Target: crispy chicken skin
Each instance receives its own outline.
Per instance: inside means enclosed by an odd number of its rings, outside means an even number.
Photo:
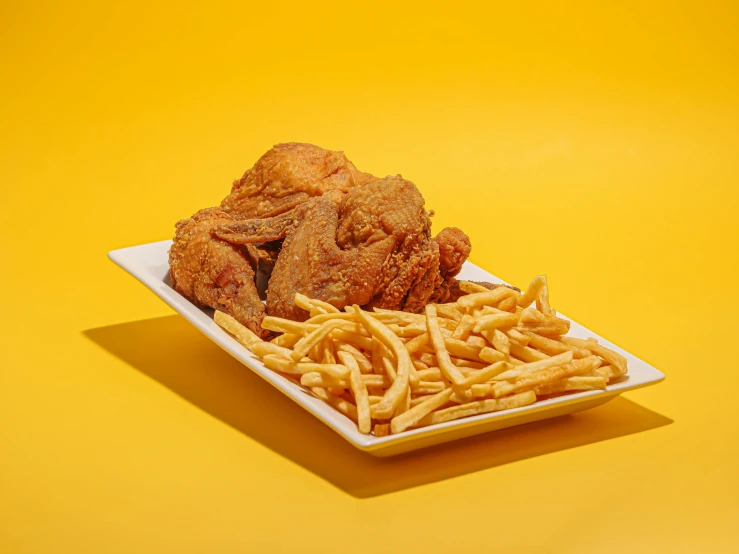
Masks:
[[[440,241],[431,239],[429,216],[424,207],[423,197],[413,183],[398,176],[385,178],[350,190],[346,195],[330,194],[305,202],[292,211],[276,217],[230,223],[216,227],[217,237],[239,244],[285,239],[270,279],[267,297],[267,312],[271,315],[304,321],[308,314],[294,305],[293,299],[296,292],[328,302],[339,308],[353,304],[419,312],[444,281],[440,266],[441,253],[440,244],[445,248],[445,271],[450,275],[457,272],[465,259],[458,259],[460,250],[450,238],[463,242],[464,235],[457,231],[442,231]]]
[[[250,218],[275,216],[290,210],[312,197],[322,195],[329,191],[348,192],[351,188],[365,184],[377,178],[372,175],[358,171],[342,152],[327,150],[314,145],[301,143],[286,143],[276,145],[262,156],[242,177],[234,182],[231,193],[222,201],[221,208],[226,212],[243,219]]]
[[[260,327],[265,311],[264,304],[260,301],[255,282],[255,267],[258,255],[254,248],[230,243],[215,236],[213,230],[216,226],[234,222],[233,217],[218,208],[208,208],[198,212],[191,217],[178,222],[172,246],[169,252],[170,276],[175,290],[197,305],[211,307],[228,313],[261,337],[267,337],[268,333]]]
[[[442,230],[434,239],[438,246],[440,254],[440,260],[439,267],[440,279],[429,301],[440,303],[455,301],[461,294],[457,281],[455,277],[461,270],[462,266],[471,252],[471,243],[467,235],[458,228],[449,227]]]

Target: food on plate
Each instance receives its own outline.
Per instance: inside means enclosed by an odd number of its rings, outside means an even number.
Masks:
[[[423,197],[413,183],[398,176],[385,178],[351,189],[346,195],[327,195],[309,200],[290,212],[272,218],[223,224],[214,230],[218,238],[239,244],[285,239],[270,278],[266,304],[268,314],[295,320],[305,320],[309,313],[293,302],[296,292],[326,302],[339,309],[352,304],[416,312],[422,309],[433,295],[442,296],[444,288],[459,271],[470,250],[468,237],[457,229],[444,229],[435,240],[430,237],[431,222],[425,209]],[[442,266],[441,251],[445,253]]]
[[[271,217],[286,212],[312,197],[319,196],[330,191],[348,192],[351,188],[362,185],[377,178],[372,175],[358,171],[342,152],[330,151],[311,144],[295,143],[277,144],[267,152],[239,179],[233,183],[231,193],[221,202],[221,208],[228,213],[241,218]]]
[[[265,308],[259,297],[255,282],[255,271],[258,255],[253,247],[236,245],[215,236],[212,231],[216,226],[232,222],[234,218],[217,207],[200,210],[190,218],[178,222],[172,246],[169,253],[170,276],[175,290],[198,305],[211,307],[229,313],[259,336],[265,337],[270,334],[260,326],[265,312]]]
[[[217,310],[214,321],[262,360],[265,366],[301,386],[354,421],[360,432],[378,437],[481,414],[522,407],[553,396],[575,391],[599,390],[628,373],[626,358],[592,339],[568,338],[569,321],[556,316],[550,305],[546,277],[538,276],[524,292],[509,286],[489,286],[463,281],[457,286],[463,294],[455,303],[425,305],[423,314],[374,307],[365,311],[354,303],[341,311],[331,304],[296,292],[293,302],[311,316],[303,322],[271,316],[264,317],[262,328],[281,334],[267,342],[227,314]]]
[[[428,302],[441,303],[454,300],[462,294],[456,278],[471,249],[469,238],[459,229],[448,227],[432,238],[430,212],[426,210],[424,199],[415,185],[399,176],[380,178],[358,171],[344,155],[307,144],[292,143],[275,146],[235,183],[219,208],[208,208],[178,223],[170,256],[170,274],[175,289],[197,305],[208,306],[229,314],[265,339],[269,335],[260,325],[265,313],[298,321],[308,318],[308,312],[293,302],[296,292],[320,300],[340,309],[352,304],[420,313]],[[266,288],[266,311],[259,298]]]

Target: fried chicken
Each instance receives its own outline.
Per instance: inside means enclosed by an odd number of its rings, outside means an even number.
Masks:
[[[471,251],[471,243],[467,235],[458,228],[449,227],[442,230],[434,239],[439,248],[440,255],[439,272],[441,277],[429,301],[440,303],[454,301],[462,294],[455,277],[461,270]]]
[[[221,208],[226,212],[243,219],[260,217],[264,218],[275,216],[290,210],[312,197],[322,195],[329,191],[348,192],[351,188],[365,184],[377,178],[372,175],[358,171],[342,152],[330,151],[311,144],[295,143],[277,144],[262,156],[242,177],[234,182],[231,193],[222,201]]]
[[[424,207],[423,197],[413,183],[397,176],[382,179],[350,190],[337,206],[338,195],[328,195],[305,202],[292,211],[273,218],[244,221],[220,226],[214,231],[218,237],[239,244],[285,239],[270,279],[267,297],[267,312],[271,315],[298,320],[306,319],[307,313],[294,305],[293,299],[296,292],[330,303],[338,308],[353,304],[419,312],[448,275],[456,274],[464,260],[459,259],[460,249],[452,239],[461,242],[460,232],[442,231],[439,241],[431,239],[429,216]],[[444,248],[444,276],[440,269],[441,244]]]
[[[169,252],[170,276],[175,290],[197,305],[210,307],[227,312],[262,338],[270,334],[261,328],[261,322],[264,316],[265,308],[259,297],[255,283],[255,269],[258,255],[254,247],[234,244],[219,238],[212,233],[216,226],[235,222],[234,218],[219,208],[210,208],[199,211],[193,217],[178,221],[172,246]]]

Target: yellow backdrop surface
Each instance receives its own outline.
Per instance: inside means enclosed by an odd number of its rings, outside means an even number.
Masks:
[[[9,553],[256,552],[736,552],[739,547],[739,356],[737,352],[739,293],[739,105],[737,15],[735,2],[642,2],[568,2],[325,2],[82,3],[4,2],[0,12],[0,236],[2,309],[0,347],[0,551]],[[418,185],[436,215],[433,226],[459,225],[472,237],[474,262],[520,286],[541,272],[549,276],[553,306],[663,370],[668,380],[588,412],[492,434],[395,459],[379,460],[361,454],[246,370],[105,258],[108,250],[172,237],[174,221],[221,200],[234,180],[274,143],[301,140],[345,151],[360,169],[379,175],[401,173]]]

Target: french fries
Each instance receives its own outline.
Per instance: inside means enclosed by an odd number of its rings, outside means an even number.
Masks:
[[[355,422],[360,433],[381,437],[461,418],[529,405],[542,398],[578,391],[604,390],[611,381],[627,374],[627,358],[594,340],[566,337],[571,322],[558,316],[550,304],[546,276],[537,276],[523,294],[503,285],[490,289],[474,283],[460,281],[460,289],[467,294],[451,304],[428,304],[422,315],[376,308],[371,312],[352,305],[341,311],[328,303],[297,294],[294,303],[311,315],[307,321],[297,322],[270,316],[264,317],[263,328],[279,335],[267,343],[225,313],[217,311],[213,320],[273,370],[305,388]]]

